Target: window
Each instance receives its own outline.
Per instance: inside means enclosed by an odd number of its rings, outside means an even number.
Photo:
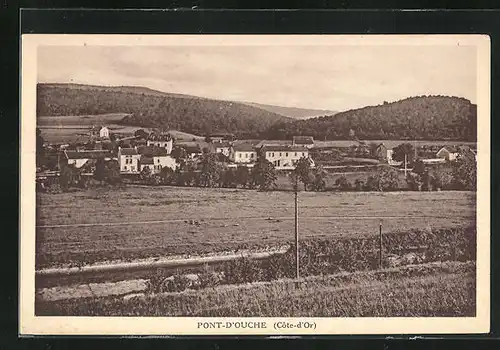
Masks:
[[[245,158],[248,158],[248,153],[245,153]]]
[[[157,163],[160,163],[160,159],[157,159]]]
[[[287,151],[285,155],[286,155],[287,158],[288,156],[288,152]]]
[[[297,156],[297,152],[296,151],[294,155]]]
[[[131,171],[135,171],[135,167],[133,166],[131,166]]]
[[[280,158],[282,156],[282,152],[280,152],[279,154]]]
[[[253,153],[251,153],[251,158],[254,158],[255,154]]]
[[[124,170],[128,170],[126,165],[125,167],[124,165]]]

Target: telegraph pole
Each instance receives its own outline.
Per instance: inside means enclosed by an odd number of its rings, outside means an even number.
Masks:
[[[407,155],[405,151],[404,166],[404,173],[406,179],[407,173]]]
[[[295,243],[296,263],[296,277],[298,280],[299,276],[299,243],[298,222],[298,176],[296,176],[295,187]]]
[[[380,221],[379,226],[379,268],[382,269],[382,252],[383,248],[382,233],[382,221]]]

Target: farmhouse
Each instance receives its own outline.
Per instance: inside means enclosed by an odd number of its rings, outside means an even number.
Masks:
[[[225,141],[221,142],[219,142],[213,143],[213,148],[215,153],[220,153],[227,157],[231,156],[230,155],[231,149],[231,145],[229,142]]]
[[[128,174],[136,174],[140,172],[139,165],[140,155],[137,150],[137,148],[123,148],[119,147],[118,154],[118,158],[120,166],[120,172]]]
[[[442,147],[436,154],[437,159],[438,158],[442,158],[448,161],[452,161],[456,160],[459,154],[459,151],[457,147],[451,146],[444,146],[446,147]]]
[[[229,157],[232,162],[237,163],[254,163],[257,159],[257,152],[254,147],[250,144],[238,144],[240,145],[235,145],[231,148]]]
[[[150,147],[146,146],[144,147],[138,148],[138,153],[140,154],[140,158],[139,162],[140,166],[140,171],[147,167],[151,170],[152,173],[157,173],[161,172],[161,168],[168,167],[175,171],[177,165],[175,159],[168,155],[166,148],[156,147]]]
[[[292,146],[300,146],[310,148],[314,147],[314,140],[312,136],[293,136],[292,141]]]
[[[393,158],[393,150],[391,149],[387,149],[387,162],[389,165],[396,166],[400,165],[404,162],[400,161],[395,161]]]
[[[173,142],[171,135],[166,133],[158,134],[151,133],[148,137],[146,142],[147,146],[154,146],[163,148],[167,150],[167,154],[169,154],[172,152]]]
[[[380,143],[373,149],[373,153],[372,156],[377,159],[381,161],[388,161],[388,150],[386,146],[382,143]],[[391,156],[392,158],[392,154],[391,152]]]
[[[95,151],[94,150],[90,151],[75,151],[63,150],[63,159],[59,159],[60,163],[64,162],[64,163],[69,165],[73,165],[77,168],[82,168],[88,161],[92,159],[96,160],[97,159],[102,158],[107,161],[111,160],[116,159],[115,155],[109,151],[103,151],[99,150]]]
[[[309,158],[309,149],[305,147],[293,146],[263,146],[260,150],[260,154],[262,155],[276,167],[276,169],[286,169],[295,167],[296,162],[303,157]]]
[[[203,154],[203,152],[201,148],[198,144],[193,144],[195,145],[188,144],[190,145],[181,145],[180,147],[184,148],[185,152],[186,150],[187,156],[188,158],[193,159],[199,157]]]

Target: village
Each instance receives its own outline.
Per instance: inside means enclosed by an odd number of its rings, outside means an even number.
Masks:
[[[37,161],[37,181],[43,186],[57,181],[62,169],[67,166],[80,176],[95,176],[98,165],[116,164],[115,175],[126,182],[136,180],[142,177],[185,171],[187,163],[196,165],[200,163],[204,155],[211,154],[225,169],[234,170],[240,167],[252,169],[260,157],[268,161],[276,171],[286,174],[294,170],[301,159],[307,159],[311,168],[320,167],[321,171],[337,173],[364,171],[385,165],[407,174],[418,161],[424,167],[432,167],[456,161],[462,154],[476,159],[476,148],[469,145],[449,145],[421,144],[413,146],[411,142],[403,142],[391,148],[383,143],[353,139],[349,144],[339,145],[334,142],[314,140],[312,136],[297,135],[290,140],[239,140],[231,133],[215,133],[189,140],[174,138],[169,131],[155,129],[148,131],[139,128],[132,134],[114,133],[108,126],[91,126],[85,141],[62,144],[49,143],[42,141],[42,154]]]

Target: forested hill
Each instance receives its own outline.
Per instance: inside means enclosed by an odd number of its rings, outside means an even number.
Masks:
[[[271,127],[267,137],[285,139],[297,134],[311,135],[320,140],[348,139],[354,135],[360,139],[378,139],[449,140],[476,141],[476,106],[468,100],[456,97],[436,96],[422,96],[409,98],[395,102],[338,113],[332,116],[325,116],[283,124],[279,123]]]
[[[241,138],[289,139],[295,135],[310,135],[319,140],[350,139],[354,136],[360,139],[391,139],[476,141],[476,106],[468,100],[456,97],[436,96],[413,97],[391,103],[351,110],[331,115],[300,120],[295,120],[262,108],[244,103],[208,99],[189,95],[171,94],[140,87],[109,87],[71,84],[39,84],[37,88],[37,114],[41,116],[90,115],[110,113],[125,113],[130,114],[122,119],[122,124],[145,127],[161,127],[201,135],[213,132],[230,132]]]
[[[211,132],[228,132],[233,133],[241,138],[264,134],[275,122],[287,122],[293,120],[279,114],[241,103],[208,99],[188,95],[170,94],[140,87],[111,87],[69,84],[37,84],[37,114],[41,116],[86,115],[112,113],[124,113],[131,114],[122,120],[122,124],[146,127],[160,127],[178,130],[199,135],[205,135]]]

